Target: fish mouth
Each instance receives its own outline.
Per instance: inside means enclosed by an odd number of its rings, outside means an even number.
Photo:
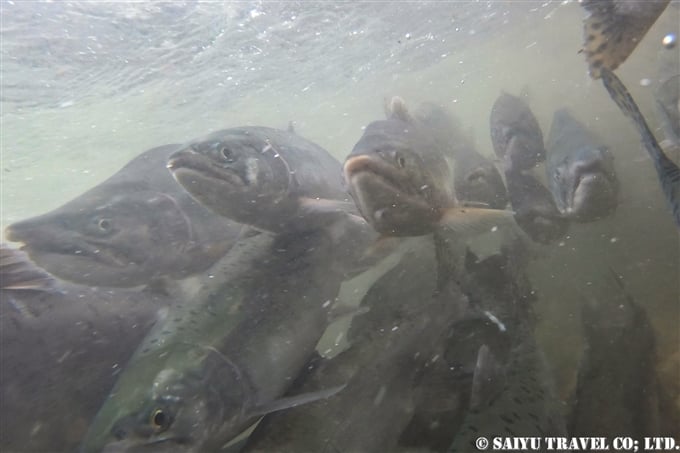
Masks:
[[[617,201],[615,183],[606,173],[600,172],[589,172],[580,175],[576,182],[575,186],[572,193],[570,205],[567,210],[567,214],[572,217],[579,220],[591,220],[605,216],[612,212],[615,207]]]
[[[52,232],[43,231],[39,225],[34,228],[23,229],[20,223],[6,227],[5,234],[8,241],[22,243],[20,249],[29,255],[34,261],[40,261],[44,258],[53,255],[55,260],[64,258],[82,260],[89,262],[93,261],[113,267],[125,267],[131,263],[104,242],[100,243],[92,242],[82,238],[61,236]],[[72,232],[67,235],[72,236]]]
[[[69,259],[69,261],[74,260],[81,261],[85,264],[95,262],[111,267],[119,268],[123,268],[131,264],[130,261],[119,255],[111,249],[108,249],[95,245],[85,243],[68,247],[52,248],[37,247],[29,244],[25,244],[19,248],[25,252],[36,262]]]
[[[253,184],[252,178],[248,178],[248,173],[241,174],[234,168],[224,165],[217,164],[214,160],[190,148],[177,152],[171,155],[166,166],[177,180],[183,185],[185,184],[179,179],[186,180],[190,186],[192,180],[198,179],[228,187],[230,190],[247,188]]]
[[[394,235],[419,235],[431,232],[431,226],[440,216],[434,208],[430,206],[421,194],[411,190],[410,185],[403,182],[403,175],[395,168],[382,160],[365,155],[359,155],[347,159],[344,165],[343,171],[351,193],[359,210],[367,221],[379,232]]]

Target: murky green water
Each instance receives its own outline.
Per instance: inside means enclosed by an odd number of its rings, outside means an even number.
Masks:
[[[581,301],[613,291],[607,280],[610,268],[621,275],[631,296],[647,310],[657,335],[657,370],[675,405],[680,408],[680,241],[652,167],[633,127],[610,100],[600,82],[589,79],[580,50],[583,12],[576,2],[397,2],[166,4],[2,2],[0,147],[2,154],[0,227],[48,211],[102,181],[143,150],[166,143],[181,143],[222,128],[249,125],[285,128],[293,120],[297,133],[321,145],[342,161],[362,134],[363,126],[382,116],[383,99],[397,94],[413,104],[432,99],[446,104],[472,133],[478,150],[492,156],[488,122],[491,106],[502,89],[515,94],[527,87],[531,107],[546,136],[554,110],[568,106],[612,148],[621,185],[621,202],[614,216],[599,222],[572,226],[568,236],[557,244],[538,248],[529,270],[537,295],[538,335],[554,372],[560,395],[566,398],[574,388],[581,349]],[[655,24],[635,52],[617,73],[625,81],[655,131],[659,128],[653,100],[659,58],[665,58],[660,42],[665,33],[680,33],[680,9],[675,1]],[[639,82],[650,78],[651,86]]]

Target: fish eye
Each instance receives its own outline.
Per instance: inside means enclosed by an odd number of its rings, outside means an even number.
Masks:
[[[158,432],[166,430],[170,426],[171,418],[169,414],[166,414],[164,410],[160,408],[156,408],[151,412],[150,419],[150,423],[153,428]]]
[[[225,160],[230,163],[234,162],[235,160],[234,154],[230,149],[226,147],[222,147],[220,150],[220,153]]]
[[[481,169],[477,169],[467,176],[468,183],[469,182],[474,182],[481,181],[485,179],[484,171]]]
[[[106,232],[110,231],[112,224],[111,225],[111,220],[107,218],[103,218],[99,220],[98,220],[97,224],[98,228],[104,232]]]

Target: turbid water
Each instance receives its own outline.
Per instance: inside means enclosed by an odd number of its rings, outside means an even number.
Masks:
[[[367,123],[382,116],[383,98],[398,94],[410,103],[434,99],[447,105],[471,132],[480,151],[492,156],[488,122],[490,108],[502,89],[517,95],[526,86],[530,105],[546,135],[554,110],[567,106],[612,149],[621,185],[621,203],[614,216],[599,222],[573,226],[563,241],[540,249],[542,255],[531,265],[531,276],[538,295],[539,335],[564,397],[572,390],[581,349],[580,305],[583,299],[617,289],[608,282],[610,267],[620,274],[633,298],[648,311],[658,338],[658,371],[680,408],[680,243],[651,164],[631,123],[622,116],[599,81],[590,80],[583,56],[577,53],[581,45],[583,12],[576,2],[326,2],[148,3],[27,2],[3,0],[0,4],[1,42],[0,146],[2,152],[0,226],[52,209],[106,178],[143,150],[166,143],[179,143],[222,128],[246,125],[284,127],[293,120],[297,132],[327,148],[341,161],[349,153]],[[657,133],[661,129],[655,115],[653,93],[657,85],[659,61],[673,51],[661,47],[663,35],[680,32],[680,4],[673,1],[626,63],[618,71]]]

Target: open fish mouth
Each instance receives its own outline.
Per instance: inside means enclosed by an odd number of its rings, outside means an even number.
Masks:
[[[409,231],[415,234],[424,234],[429,230],[424,226],[433,216],[434,210],[420,194],[415,195],[410,190],[403,190],[404,185],[397,179],[398,173],[387,164],[382,164],[368,156],[357,156],[347,160],[344,167],[345,175],[351,193],[360,212],[379,232],[396,233],[400,231]]]
[[[366,155],[358,155],[347,159],[344,165],[343,169],[345,177],[351,188],[352,180],[358,175],[369,173],[375,178],[382,180],[385,187],[389,187],[392,192],[407,196],[419,195],[419,193],[409,184],[404,181],[404,175],[397,168],[381,159]]]
[[[122,268],[130,264],[130,260],[126,259],[113,249],[95,244],[85,243],[72,244],[54,243],[52,247],[45,247],[43,243],[36,247],[29,244],[22,245],[19,249],[25,252],[34,260],[39,262],[47,260],[54,261],[68,257],[70,264],[73,259],[80,260],[91,263],[93,261],[108,266]]]
[[[606,173],[600,172],[583,173],[577,180],[574,188],[568,209],[568,214],[575,217],[583,217],[604,216],[610,212],[616,205],[616,192],[615,183]]]
[[[4,234],[9,241],[22,243],[21,250],[28,254],[31,259],[35,261],[46,259],[54,260],[68,258],[69,262],[79,258],[90,263],[93,261],[120,268],[129,264],[129,260],[104,241],[97,243],[87,238],[69,231],[51,229],[51,222],[32,224],[26,222],[8,226]]]
[[[179,180],[181,178],[189,184],[194,180],[201,180],[215,184],[219,184],[233,189],[240,188],[238,189],[246,188],[252,185],[254,181],[249,172],[240,173],[236,167],[218,164],[214,160],[199,153],[191,149],[187,149],[179,152],[172,155],[167,163],[167,167],[172,173],[175,178]]]

